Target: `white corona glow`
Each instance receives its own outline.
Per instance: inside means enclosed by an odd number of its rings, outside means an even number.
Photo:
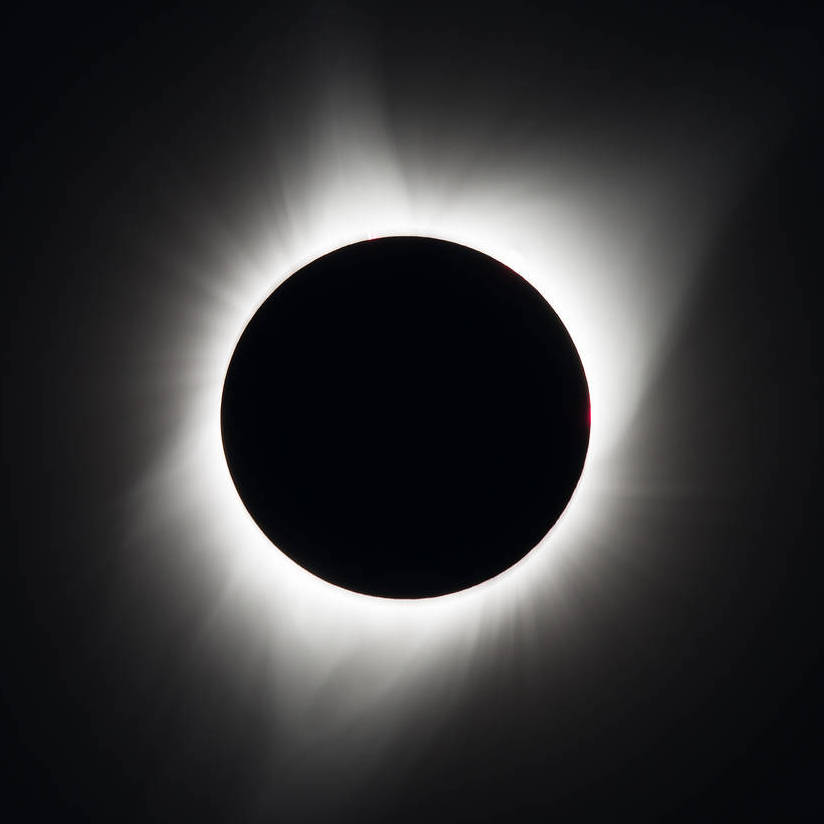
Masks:
[[[342,95],[345,119],[326,109],[315,117],[316,140],[286,151],[262,174],[261,185],[281,205],[260,216],[258,238],[240,243],[200,210],[191,217],[209,246],[198,265],[166,260],[165,265],[185,288],[174,304],[174,316],[146,342],[146,380],[170,399],[160,412],[168,435],[131,501],[132,540],[150,542],[175,556],[192,578],[220,581],[209,631],[238,658],[261,661],[272,692],[273,725],[306,748],[326,746],[342,728],[361,724],[364,749],[379,757],[381,737],[390,736],[401,707],[408,718],[436,692],[448,708],[476,657],[496,652],[512,632],[538,643],[537,621],[564,620],[564,607],[575,591],[565,585],[577,568],[597,561],[597,551],[621,525],[622,496],[615,493],[615,478],[627,475],[638,456],[627,456],[620,448],[654,372],[736,172],[708,167],[701,156],[671,167],[654,162],[616,172],[578,148],[520,158],[502,150],[470,175],[452,171],[449,154],[421,156],[392,144],[382,123],[380,108],[360,91]],[[446,239],[477,249],[509,265],[540,291],[565,324],[580,354],[588,380],[593,412],[590,445],[584,472],[566,511],[545,539],[517,565],[488,582],[452,595],[416,601],[382,599],[352,593],[314,577],[277,550],[253,522],[232,484],[221,445],[220,406],[224,376],[238,338],[262,302],[287,276],[318,257],[348,243],[389,235],[421,235]]]

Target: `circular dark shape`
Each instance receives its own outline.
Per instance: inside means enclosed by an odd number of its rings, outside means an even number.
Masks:
[[[563,324],[542,296],[520,276],[491,257],[454,243],[423,237],[391,237],[349,245],[315,260],[284,281],[259,308],[239,340],[227,371],[221,409],[223,442],[231,476],[249,513],[272,542],[301,566],[329,582],[365,594],[397,598],[438,596],[473,586],[509,568],[537,544],[565,509],[582,472],[589,439],[589,394],[580,358]]]

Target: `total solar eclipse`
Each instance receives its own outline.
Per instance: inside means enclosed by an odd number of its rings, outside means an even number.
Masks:
[[[248,512],[274,545],[305,569],[328,582],[364,594],[394,598],[423,598],[459,591],[494,577],[520,560],[546,535],[568,504],[582,471],[589,440],[589,391],[581,360],[563,323],[538,291],[512,269],[478,251],[447,241],[421,237],[388,237],[349,245],[314,260],[284,281],[257,310],[240,337],[226,373],[221,411],[223,445],[231,477]]]

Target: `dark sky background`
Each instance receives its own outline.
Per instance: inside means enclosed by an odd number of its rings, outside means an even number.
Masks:
[[[2,719],[4,806],[8,821],[303,821],[736,820],[822,820],[822,746],[821,545],[821,351],[822,31],[812,4],[527,4],[273,4],[256,12],[122,6],[7,11],[4,64],[2,351],[3,591]],[[272,145],[293,147],[313,140],[315,98],[365,71],[381,102],[387,138],[407,154],[452,159],[456,178],[480,174],[502,152],[528,169],[561,144],[596,159],[605,180],[636,167],[675,168],[693,150],[723,169],[753,154],[716,226],[620,451],[627,456],[619,523],[606,527],[600,560],[578,576],[563,623],[539,610],[529,639],[514,633],[470,658],[449,691],[406,690],[409,702],[380,717],[380,747],[368,714],[342,723],[334,736],[327,717],[346,678],[331,676],[318,703],[319,746],[298,749],[272,720],[270,682],[237,625],[214,618],[214,568],[189,585],[192,567],[175,562],[174,543],[127,541],[132,517],[126,499],[165,440],[164,394],[186,392],[186,383],[155,380],[142,354],[175,323],[187,293],[152,263],[151,249],[199,266],[204,228],[186,217],[206,206],[240,245],[262,219],[261,170],[271,165]],[[350,99],[331,103],[346,127]],[[285,169],[298,184],[311,168]],[[312,713],[300,722],[311,741]]]

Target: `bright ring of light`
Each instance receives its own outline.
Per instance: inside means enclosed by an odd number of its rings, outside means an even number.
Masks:
[[[596,166],[566,164],[567,177],[577,174],[578,186],[560,197],[534,168],[486,169],[474,180],[433,164],[426,169],[404,164],[382,138],[338,134],[333,126],[317,130],[332,137],[328,146],[313,146],[314,154],[291,158],[273,184],[289,207],[269,216],[258,239],[238,245],[206,223],[199,234],[211,241],[212,268],[176,269],[176,276],[188,286],[171,323],[147,345],[150,362],[170,364],[159,379],[181,381],[165,417],[175,423],[142,490],[132,524],[184,565],[188,581],[200,580],[220,593],[215,616],[227,616],[246,649],[256,649],[275,664],[271,676],[281,720],[300,738],[302,713],[311,711],[313,697],[338,667],[357,668],[351,687],[338,689],[334,700],[343,719],[387,698],[388,685],[407,675],[402,688],[393,689],[391,702],[425,700],[421,683],[440,684],[446,672],[458,673],[468,658],[496,648],[499,636],[513,621],[531,623],[551,605],[561,609],[569,596],[564,581],[615,528],[622,498],[614,493],[616,471],[623,471],[616,451],[642,397],[691,270],[682,266],[680,276],[660,277],[662,261],[680,238],[662,229],[658,246],[633,242],[657,215],[655,201],[628,194],[658,185],[659,177],[624,180],[619,210]],[[494,579],[452,595],[406,602],[359,595],[317,579],[271,547],[240,501],[225,462],[220,433],[220,403],[225,374],[239,336],[259,306],[287,275],[328,252],[359,240],[388,235],[417,235],[440,238],[474,248],[508,265],[529,281],[557,312],[576,345],[588,379],[593,415],[586,465],[573,498],[551,532],[524,559]],[[684,190],[695,175],[668,183]]]

